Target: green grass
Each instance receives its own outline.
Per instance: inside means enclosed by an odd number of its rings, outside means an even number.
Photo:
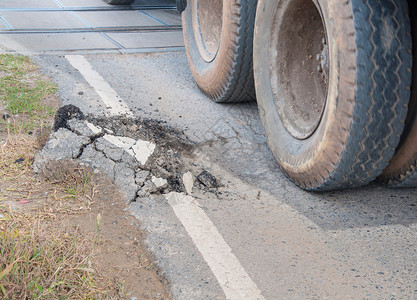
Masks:
[[[26,121],[22,124],[11,124],[11,130],[27,130],[32,128],[41,123],[43,118],[54,114],[54,109],[44,103],[44,98],[56,92],[56,85],[48,81],[42,79],[37,72],[37,66],[33,64],[29,58],[23,56],[7,54],[0,54],[0,98],[8,111],[12,114],[23,114],[27,115]]]

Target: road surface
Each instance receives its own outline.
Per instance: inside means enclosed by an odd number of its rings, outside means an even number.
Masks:
[[[207,170],[220,182],[220,188],[208,190],[196,187],[191,199],[177,200],[167,195],[135,198],[129,205],[129,210],[141,223],[148,234],[147,243],[164,275],[171,284],[173,296],[177,299],[238,299],[245,295],[247,299],[333,299],[337,298],[392,299],[417,299],[417,189],[390,190],[375,183],[360,189],[323,193],[308,193],[296,187],[278,168],[268,148],[255,103],[225,105],[213,103],[200,93],[191,76],[178,27],[180,18],[165,1],[158,7],[143,7],[146,3],[138,1],[130,8],[117,9],[98,1],[57,0],[53,1],[22,1],[8,1],[0,10],[0,45],[4,51],[28,54],[41,66],[41,70],[58,84],[63,105],[73,104],[94,118],[128,113],[132,119],[152,120],[178,132],[191,147],[183,150],[182,159],[192,172]],[[155,140],[156,148],[162,141]]]

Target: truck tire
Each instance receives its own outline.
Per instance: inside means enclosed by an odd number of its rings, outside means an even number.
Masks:
[[[114,5],[128,5],[132,4],[135,0],[104,0],[106,3]]]
[[[237,102],[255,100],[255,94],[253,76],[253,29],[256,10],[256,0],[189,0],[186,8],[182,14],[183,31],[187,56],[192,74],[199,88],[208,96],[216,102]]]
[[[256,94],[261,117],[270,147],[281,168],[299,186],[308,190],[321,191],[362,186],[374,180],[388,164],[398,144],[406,116],[410,92],[412,61],[410,27],[406,0],[373,1],[369,0],[313,0],[259,0],[255,25],[254,44],[254,66]]]
[[[391,187],[417,187],[417,2],[410,0],[409,3],[410,18],[412,27],[413,53],[413,64],[411,92],[411,97],[407,116],[405,124],[405,128],[402,134],[400,142],[395,154],[388,166],[378,179],[384,184]]]

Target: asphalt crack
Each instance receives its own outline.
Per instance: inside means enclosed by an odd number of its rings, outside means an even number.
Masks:
[[[95,141],[99,138],[104,136],[104,133],[102,133],[95,135],[90,137],[90,138],[89,142],[84,144],[80,147],[79,152],[75,158],[75,159],[79,159],[82,155],[84,151],[84,149],[88,146],[92,144],[95,144]]]
[[[167,194],[172,192],[187,193],[184,174],[189,173],[192,168],[184,160],[184,155],[191,156],[196,148],[196,144],[188,140],[183,133],[170,127],[166,123],[152,120],[119,116],[106,118],[96,118],[92,116],[86,116],[76,107],[72,105],[67,105],[60,108],[55,118],[54,131],[42,151],[35,156],[34,170],[39,171],[50,161],[59,161],[69,159],[103,173],[115,183],[125,195],[125,202],[135,202],[145,197]],[[188,176],[188,190],[192,190],[192,187],[209,191],[215,191],[218,186],[216,179],[207,171],[201,169],[198,173],[194,170],[194,175]]]

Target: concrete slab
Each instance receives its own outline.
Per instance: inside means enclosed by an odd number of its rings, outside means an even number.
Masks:
[[[4,23],[2,18],[0,16],[0,29],[8,29],[8,28],[5,23]]]
[[[6,34],[0,35],[0,48],[6,50],[13,50],[18,52],[23,51],[34,51],[57,50],[88,50],[111,49],[115,49],[119,48],[99,33],[56,33],[54,34]]]
[[[143,12],[161,21],[167,25],[176,25],[181,26],[182,24],[181,16],[179,12],[175,10],[144,10]]]
[[[111,6],[102,0],[57,0],[58,4],[59,3],[64,7],[104,7]]]
[[[107,35],[120,44],[126,48],[152,48],[175,47],[183,47],[184,45],[183,36],[181,31],[174,31],[176,32],[168,31],[160,31],[156,32],[146,32],[124,33],[107,33]]]
[[[80,21],[77,17],[72,14],[68,12],[58,12],[0,12],[0,16],[2,16],[15,29],[65,29],[84,28],[88,27]]]
[[[1,0],[0,3],[0,11],[1,9],[10,8],[23,8],[27,9],[32,8],[58,8],[60,7],[55,1],[51,0],[39,0],[33,1],[35,0]]]
[[[90,24],[97,28],[118,27],[148,26],[161,26],[161,23],[153,19],[138,11],[95,11],[91,12],[78,12],[76,13]]]
[[[57,2],[62,4],[62,6],[67,7],[110,7],[112,6],[106,3],[102,0],[57,0]],[[153,7],[158,6],[165,7],[170,6],[175,7],[175,1],[173,0],[138,0],[134,2],[133,1],[132,6],[151,6]],[[31,1],[29,0],[24,0],[27,1]]]

